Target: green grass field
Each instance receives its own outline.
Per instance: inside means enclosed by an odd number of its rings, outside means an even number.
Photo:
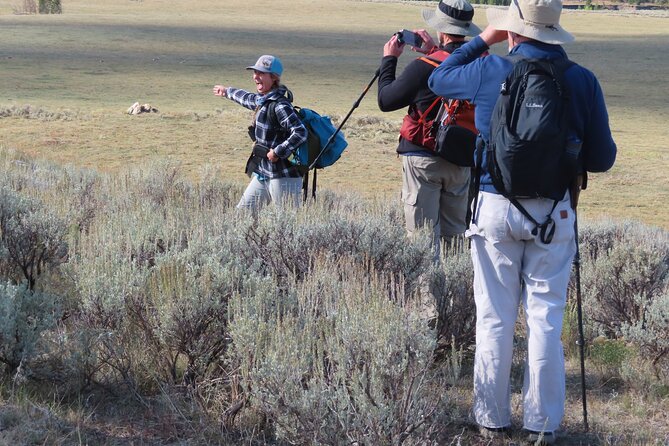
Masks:
[[[294,91],[297,104],[308,106],[339,118],[346,114],[372,76],[379,63],[383,44],[396,29],[424,27],[420,15],[421,3],[399,3],[299,0],[284,4],[262,0],[244,2],[204,0],[181,2],[158,0],[111,2],[99,0],[64,0],[64,14],[58,16],[14,15],[11,10],[20,2],[0,1],[0,80],[0,107],[29,105],[51,112],[68,112],[69,119],[28,119],[12,116],[0,120],[0,145],[63,163],[111,171],[161,158],[172,158],[196,177],[204,166],[216,168],[224,178],[245,183],[243,168],[249,147],[244,131],[251,115],[231,102],[214,97],[210,89],[216,82],[251,89],[250,74],[243,69],[263,53],[281,55],[285,66],[284,82]],[[581,215],[587,218],[631,218],[669,229],[669,176],[667,172],[669,152],[669,90],[663,87],[669,67],[665,53],[669,45],[669,18],[580,12],[565,12],[561,23],[576,35],[577,41],[566,48],[571,58],[597,73],[604,90],[619,154],[616,165],[609,173],[592,175],[589,190],[583,194]],[[365,196],[397,197],[400,185],[400,164],[393,150],[402,112],[383,114],[377,109],[375,85],[344,128],[351,145],[339,163],[320,174],[321,188],[356,190]],[[124,111],[135,101],[151,104],[161,110],[159,115],[127,116]],[[486,25],[484,9],[477,9],[475,23]],[[413,54],[404,54],[401,62],[406,64]]]

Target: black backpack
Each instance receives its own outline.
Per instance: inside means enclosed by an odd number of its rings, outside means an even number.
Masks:
[[[508,57],[514,62],[513,68],[503,84],[492,114],[490,130],[490,140],[486,148],[487,166],[494,186],[502,194],[531,221],[535,224],[534,235],[540,234],[542,243],[550,243],[556,227],[551,214],[568,189],[570,184],[578,173],[577,167],[580,153],[580,144],[568,143],[568,112],[569,94],[564,78],[564,73],[574,63],[568,60],[528,59],[516,55]],[[554,200],[553,206],[545,221],[540,223],[527,212],[518,201],[519,198],[546,198]]]

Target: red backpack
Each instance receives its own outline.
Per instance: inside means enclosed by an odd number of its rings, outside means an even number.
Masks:
[[[435,146],[435,141],[436,127],[433,132],[435,120],[426,120],[430,113],[441,101],[441,97],[437,97],[425,111],[421,113],[413,103],[410,107],[408,114],[404,117],[402,125],[400,129],[400,136],[414,144],[433,150]],[[442,51],[437,51],[426,57],[420,57],[419,59],[437,68],[440,63],[448,57],[449,53]]]
[[[436,97],[429,107],[422,113],[413,105],[410,107],[409,112],[404,118],[400,131],[400,136],[413,143],[431,150],[435,150],[435,139],[439,125],[439,121],[448,120],[477,133],[474,123],[474,105],[466,101],[455,100],[455,101],[446,102],[440,97]],[[436,67],[450,55],[447,51],[439,50],[429,54],[429,57],[421,57],[418,59]],[[444,109],[440,111],[434,119],[428,120],[430,113],[435,107],[440,106],[443,101]]]

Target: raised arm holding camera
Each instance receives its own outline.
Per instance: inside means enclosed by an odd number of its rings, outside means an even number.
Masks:
[[[456,165],[436,155],[434,149],[434,121],[441,106],[441,99],[430,90],[427,83],[431,73],[449,54],[465,43],[465,36],[476,36],[481,30],[471,22],[475,11],[466,0],[441,0],[436,8],[423,10],[422,15],[425,22],[437,31],[437,44],[425,29],[412,31],[402,30],[392,36],[384,46],[378,86],[378,104],[381,111],[388,112],[408,107],[401,130],[397,153],[402,155],[403,169],[402,200],[405,212],[406,228],[409,234],[426,225],[433,228],[434,235],[435,259],[438,259],[440,242],[461,234],[465,231],[470,175],[470,168]],[[412,49],[425,55],[410,62],[400,75],[396,77],[398,59],[408,44],[414,45]]]

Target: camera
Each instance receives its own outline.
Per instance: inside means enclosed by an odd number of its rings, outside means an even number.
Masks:
[[[406,30],[402,29],[396,33],[399,42],[416,48],[420,48],[423,43],[423,39],[417,34],[413,32]]]

